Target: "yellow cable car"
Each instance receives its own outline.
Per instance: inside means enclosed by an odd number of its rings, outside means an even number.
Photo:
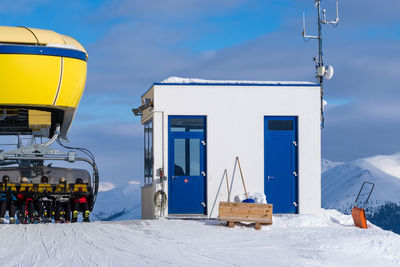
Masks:
[[[52,137],[56,128],[56,124],[60,126],[60,138],[65,139],[69,129],[84,89],[86,78],[88,57],[84,48],[73,38],[48,30],[23,27],[12,27],[0,26],[0,134],[27,134],[39,137]]]
[[[99,184],[99,175],[93,154],[88,149],[65,146],[62,142],[66,138],[84,89],[86,80],[88,55],[82,45],[72,38],[52,31],[25,27],[10,27],[0,26],[0,135],[16,135],[18,139],[15,149],[7,150],[0,146],[0,172],[12,176],[14,180],[19,181],[21,177],[28,177],[32,181],[44,175],[57,180],[61,177],[66,177],[69,184],[74,183],[77,178],[84,180],[85,186],[80,187],[80,192],[84,191],[90,196],[92,209],[97,196]],[[93,180],[87,170],[84,174],[78,169],[69,169],[54,167],[44,162],[65,161],[71,163],[78,161],[85,162],[91,165],[93,169]],[[52,192],[52,185],[55,184],[53,180],[49,185],[41,184],[35,187],[37,193],[49,192],[56,195],[64,192]],[[69,150],[63,151],[49,147],[56,141],[61,146]],[[21,135],[32,136],[25,146],[22,142]],[[21,184],[21,190],[29,190],[33,189],[32,185]],[[18,165],[17,167],[1,167],[1,166]],[[42,137],[50,138],[43,143]],[[81,155],[77,154],[75,150],[79,151]],[[87,157],[82,156],[83,152]]]

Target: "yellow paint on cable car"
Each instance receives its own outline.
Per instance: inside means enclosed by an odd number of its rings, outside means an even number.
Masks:
[[[40,183],[42,184],[38,184],[37,191],[38,193],[51,192],[53,191],[53,189],[51,185],[50,184],[46,184]]]
[[[34,190],[33,184],[25,183],[21,183],[20,186],[20,190],[18,191],[23,192],[33,192]]]
[[[59,94],[57,99],[56,106],[71,106],[75,108],[77,107],[81,98],[86,80],[86,76],[87,67],[86,62],[79,60],[68,58],[64,58],[64,68],[63,77]],[[70,88],[82,88],[79,90],[70,90]],[[83,72],[85,75],[82,75]]]
[[[0,109],[18,107],[51,111],[62,111],[63,117],[59,122],[61,126],[61,136],[65,138],[68,131],[83,92],[86,80],[87,66],[87,54],[84,48],[73,38],[48,30],[20,27],[10,27],[0,26]],[[7,116],[7,109],[1,114]]]
[[[63,184],[58,184],[55,189],[55,192],[69,192],[70,190],[69,185],[66,185],[66,186]]]
[[[73,187],[73,192],[75,193],[79,192],[80,193],[86,193],[88,192],[87,185],[83,184],[75,184]]]
[[[20,55],[0,54],[0,105],[25,105],[34,106],[38,105],[45,106],[52,106],[57,91],[60,75],[60,58],[56,57],[43,56],[39,55]]]
[[[2,183],[1,183],[0,187],[0,191],[5,191],[9,189],[11,191],[15,192],[16,190],[16,185],[12,183],[6,183],[8,184]]]

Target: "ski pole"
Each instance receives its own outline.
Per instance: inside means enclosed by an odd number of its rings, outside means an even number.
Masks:
[[[248,195],[245,184],[243,175],[239,159],[238,155],[236,158],[236,160],[237,160],[240,172],[243,185],[246,197],[246,199],[248,199]]]
[[[229,203],[230,201],[230,193],[228,179],[227,169],[225,169],[225,174],[227,186],[228,200]]]

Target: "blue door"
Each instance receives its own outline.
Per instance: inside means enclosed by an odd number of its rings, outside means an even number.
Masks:
[[[168,165],[169,169],[169,180],[168,184],[169,188],[168,192],[169,198],[169,214],[206,214],[206,168],[205,164],[206,150],[206,118],[202,116],[169,116],[169,141],[168,145],[169,153]]]
[[[264,179],[264,189],[268,203],[273,204],[274,213],[298,213],[297,196],[298,171],[297,169],[297,117],[281,116],[269,116],[264,118]]]

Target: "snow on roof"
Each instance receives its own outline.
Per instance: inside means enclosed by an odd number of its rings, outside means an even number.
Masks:
[[[244,84],[249,85],[254,84],[261,85],[265,84],[280,85],[282,84],[287,85],[316,85],[315,83],[303,81],[259,81],[237,80],[210,80],[194,78],[169,77],[157,84],[228,84],[237,85]]]

